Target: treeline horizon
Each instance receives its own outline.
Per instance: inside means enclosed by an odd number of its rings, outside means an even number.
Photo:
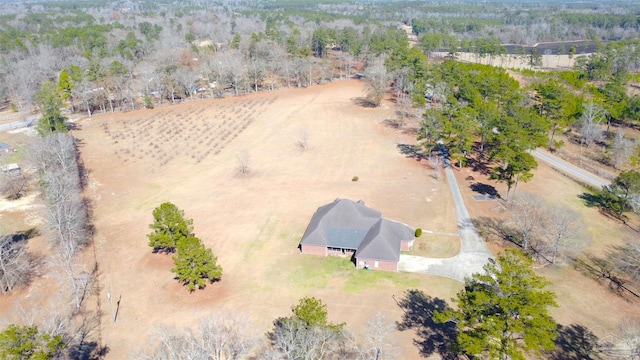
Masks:
[[[437,51],[457,52],[466,51],[482,56],[526,55],[534,51],[525,45],[543,41],[576,41],[536,51],[541,54],[563,54],[578,55],[584,52],[623,47],[632,55],[638,47],[640,6],[622,1],[606,4],[568,2],[561,5],[550,2],[531,4],[504,1],[489,5],[460,0],[454,3],[403,1],[356,2],[352,1],[216,1],[154,2],[145,1],[83,1],[3,2],[0,8],[0,102],[17,110],[32,110],[34,94],[47,82],[57,82],[64,69],[72,83],[64,91],[72,111],[101,111],[137,108],[144,96],[147,106],[194,97],[211,97],[273,89],[284,86],[307,86],[360,72],[377,56],[390,56],[408,43],[408,37],[401,25],[410,25],[419,38],[420,49],[426,53]]]

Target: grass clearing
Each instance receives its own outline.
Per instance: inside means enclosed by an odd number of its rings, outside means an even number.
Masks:
[[[460,237],[423,233],[421,237],[414,240],[414,245],[411,251],[404,251],[401,253],[412,255],[439,258],[445,258],[452,257],[459,253],[460,249]]]
[[[306,289],[321,289],[326,288],[331,279],[341,279],[348,278],[351,273],[357,271],[350,259],[341,257],[333,256],[324,257],[313,255],[301,255],[295,257],[289,264],[289,268],[291,272],[288,278],[288,287],[300,287]]]
[[[360,293],[368,289],[392,286],[396,287],[413,288],[420,284],[420,275],[405,273],[398,273],[375,270],[369,270],[357,269],[349,258],[333,256],[323,257],[312,255],[301,255],[293,260],[290,266],[294,270],[288,278],[288,286],[306,289],[315,289],[331,287],[338,287],[343,291],[351,293]]]
[[[418,287],[419,283],[419,275],[406,273],[397,273],[374,270],[365,270],[352,267],[352,268],[342,289],[347,292],[354,293],[358,293],[371,288],[384,286],[391,284],[401,287],[412,288]]]

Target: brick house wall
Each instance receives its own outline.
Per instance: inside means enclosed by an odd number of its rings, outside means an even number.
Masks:
[[[310,254],[323,256],[327,256],[327,251],[326,247],[322,246],[310,245],[306,244],[302,244],[301,247],[301,252],[304,254]]]
[[[404,251],[409,251],[412,249],[414,241],[414,239],[410,240],[402,240],[401,243],[401,250]]]
[[[365,264],[369,266],[370,269],[375,270],[380,270],[396,272],[398,271],[398,263],[396,262],[370,259],[358,258],[356,261],[356,266],[359,268],[364,268]]]

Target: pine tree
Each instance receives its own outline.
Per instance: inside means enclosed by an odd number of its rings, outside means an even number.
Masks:
[[[451,310],[435,314],[434,319],[439,322],[455,321],[459,332],[457,338],[457,348],[474,357],[483,355],[491,359],[525,359],[522,350],[540,355],[541,350],[548,350],[555,347],[554,341],[557,335],[555,322],[548,312],[548,306],[557,306],[554,292],[543,290],[550,283],[531,269],[532,260],[517,250],[508,249],[495,260],[491,259],[484,268],[485,274],[475,274],[465,281],[465,288],[458,294],[456,299],[458,310]]]
[[[12,324],[0,333],[0,359],[39,359],[44,360],[56,358],[65,346],[64,341],[60,335],[51,335],[39,332],[36,326],[19,326]]]
[[[184,212],[171,203],[165,202],[153,210],[154,223],[149,226],[154,231],[147,235],[149,239],[149,246],[153,247],[153,252],[174,252],[178,241],[182,238],[189,236],[193,230],[193,220],[184,218]]]
[[[66,70],[64,68],[59,75],[57,90],[58,92],[61,96],[62,100],[67,100],[70,96],[74,86]]]
[[[53,132],[65,132],[68,130],[65,123],[66,118],[62,116],[60,109],[62,106],[62,98],[55,84],[51,82],[45,82],[34,96],[34,100],[38,105],[42,114],[36,127],[37,131],[43,136]]]
[[[175,267],[171,271],[175,273],[178,280],[185,284],[190,291],[205,288],[207,280],[212,282],[219,279],[222,274],[222,268],[217,263],[217,257],[214,256],[211,250],[206,248],[199,238],[191,236],[180,238],[177,243],[177,254],[173,256]]]

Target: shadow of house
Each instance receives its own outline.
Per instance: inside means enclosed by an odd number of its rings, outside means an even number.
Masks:
[[[371,268],[392,271],[397,271],[397,265],[399,260],[400,250],[410,250],[413,245],[415,230],[404,224],[382,218],[380,211],[366,207],[362,201],[355,202],[347,199],[337,199],[333,202],[320,207],[313,216],[299,245],[301,252],[305,254],[344,256],[353,257],[357,266],[361,268]]]

